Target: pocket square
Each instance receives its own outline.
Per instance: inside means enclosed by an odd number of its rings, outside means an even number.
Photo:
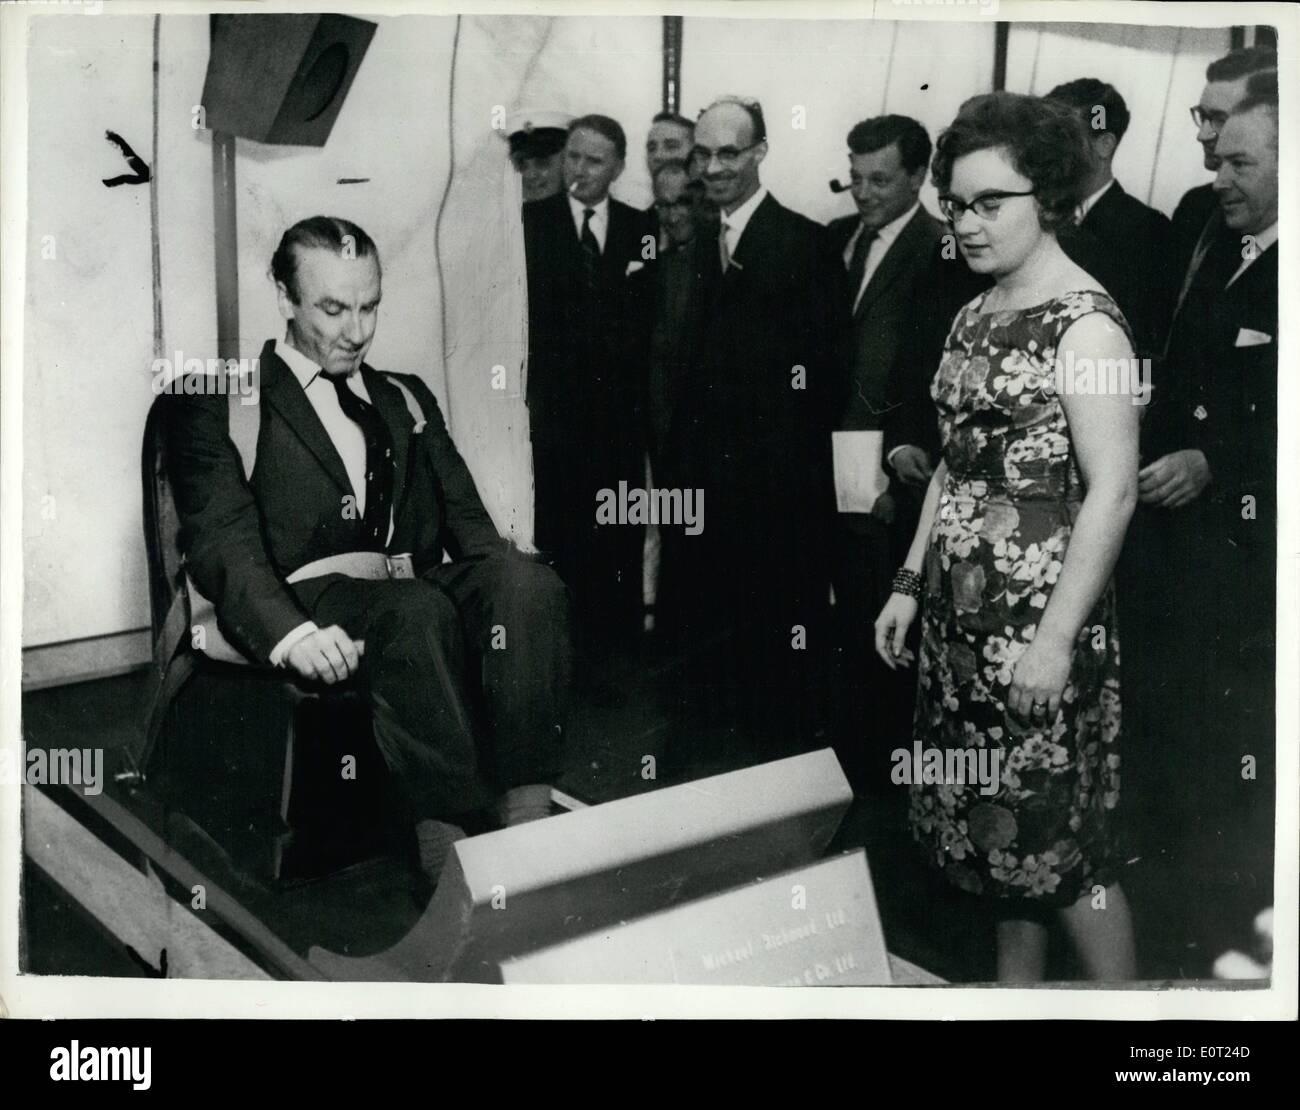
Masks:
[[[1273,341],[1273,337],[1265,333],[1244,327],[1239,329],[1234,346],[1239,348],[1269,344]]]
[[[627,267],[625,273],[625,277],[637,272],[643,269],[645,264],[639,260],[632,260],[627,263]]]

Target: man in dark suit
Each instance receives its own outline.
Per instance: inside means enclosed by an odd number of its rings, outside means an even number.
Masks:
[[[891,375],[917,307],[920,278],[928,266],[944,225],[923,209],[919,199],[931,152],[930,138],[921,124],[906,116],[891,115],[860,121],[848,134],[851,192],[858,213],[832,221],[827,233],[846,270],[851,322],[848,368],[849,398],[836,426],[840,432],[882,432],[893,400],[889,393]],[[904,489],[882,492],[871,512],[838,513],[833,572],[839,675],[839,735],[842,760],[852,772],[864,772],[867,786],[888,784],[888,751],[900,745],[909,731],[914,678],[909,671],[892,672],[881,663],[873,648],[873,625],[916,524],[920,499],[907,496]]]
[[[230,435],[227,399],[219,395],[175,396],[167,421],[167,446],[189,575],[212,602],[224,632],[254,661],[283,667],[304,679],[332,684],[359,675],[372,706],[376,740],[415,823],[422,866],[434,881],[465,816],[499,799],[498,818],[508,824],[547,814],[569,666],[567,595],[553,572],[522,557],[497,533],[427,387],[416,376],[399,376],[424,413],[425,424],[417,426],[400,389],[364,362],[376,325],[382,284],[377,250],[363,229],[343,219],[315,216],[287,230],[271,263],[287,338],[266,343],[261,355],[256,467],[247,481]],[[482,728],[466,681],[481,675]]]
[[[595,511],[602,489],[617,492],[622,481],[630,490],[644,486],[646,445],[643,424],[648,314],[633,303],[634,275],[655,255],[646,215],[609,197],[609,187],[622,171],[627,145],[621,126],[609,117],[589,114],[571,123],[565,150],[565,192],[523,207],[528,276],[529,340],[527,400],[530,416],[536,498],[535,538],[573,592],[579,635],[592,652],[631,648],[642,625],[641,551],[644,526],[632,523],[600,524]]]
[[[1251,47],[1233,51],[1211,63],[1206,70],[1206,84],[1196,105],[1190,111],[1197,128],[1197,140],[1202,147],[1205,170],[1217,172],[1219,161],[1216,151],[1218,133],[1234,106],[1245,96],[1246,84],[1252,74],[1277,68],[1276,50],[1262,47]],[[1171,219],[1179,253],[1177,270],[1181,273],[1186,271],[1208,221],[1220,213],[1212,181],[1188,190],[1181,199]]]
[[[677,424],[686,485],[705,491],[707,509],[702,534],[684,538],[691,598],[686,606],[687,646],[715,648],[699,668],[704,704],[728,709],[723,723],[761,741],[767,754],[804,743],[814,736],[826,697],[813,686],[828,647],[829,554],[834,512],[830,433],[843,408],[843,343],[847,313],[844,270],[820,225],[783,207],[761,184],[758,170],[768,145],[760,106],[729,97],[709,107],[697,121],[692,159],[710,201],[721,210],[720,234],[695,241],[703,305]]]
[[[1113,175],[1112,162],[1131,118],[1124,100],[1115,87],[1094,78],[1082,78],[1056,87],[1046,95],[1073,108],[1087,130],[1090,173],[1084,186],[1083,215],[1078,231],[1098,241],[1097,266],[1092,272],[1116,301],[1134,333],[1136,355],[1145,358],[1153,357],[1164,342],[1176,293],[1170,261],[1175,249],[1170,219],[1127,193]]]
[[[1190,279],[1170,333],[1166,395],[1157,397],[1143,434],[1143,467],[1139,475],[1139,496],[1164,538],[1164,562],[1149,584],[1162,609],[1161,633],[1150,646],[1150,666],[1159,666],[1167,695],[1159,702],[1160,716],[1143,740],[1153,754],[1136,768],[1143,808],[1138,816],[1148,852],[1164,850],[1185,859],[1193,844],[1207,853],[1201,875],[1207,882],[1245,870],[1262,880],[1257,908],[1270,899],[1274,738],[1278,274],[1277,90],[1275,70],[1257,73],[1217,135],[1215,188],[1226,233],[1215,237]]]

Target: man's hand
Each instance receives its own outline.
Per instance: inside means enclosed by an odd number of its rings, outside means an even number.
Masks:
[[[286,663],[303,678],[320,681],[330,685],[346,680],[357,671],[364,648],[364,641],[353,641],[338,625],[310,632],[292,645],[286,657]]]
[[[1211,480],[1211,472],[1205,454],[1197,449],[1183,449],[1161,457],[1139,471],[1139,498],[1143,503],[1173,509],[1189,503],[1202,493]]]
[[[894,500],[888,492],[883,492],[877,497],[870,514],[882,523],[888,525],[894,522],[896,515],[896,505]]]
[[[913,486],[925,486],[930,480],[933,473],[933,467],[926,451],[918,446],[907,445],[897,449],[889,460],[890,464],[901,479],[907,484]]]

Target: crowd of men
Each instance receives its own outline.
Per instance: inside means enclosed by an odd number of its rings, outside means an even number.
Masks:
[[[824,226],[784,206],[762,182],[770,137],[758,102],[725,96],[691,120],[665,111],[652,121],[646,148],[655,204],[641,212],[609,196],[628,156],[624,128],[607,116],[536,113],[510,135],[512,160],[523,175],[530,320],[528,392],[536,482],[536,539],[574,595],[580,646],[589,659],[636,648],[643,629],[644,522],[599,521],[601,490],[650,486],[703,493],[704,525],[697,535],[660,520],[654,631],[681,653],[686,711],[756,739],[769,756],[831,739],[863,791],[885,784],[888,753],[908,736],[915,677],[883,668],[872,651],[872,626],[909,539],[941,448],[929,388],[954,314],[990,283],[967,268],[946,227],[919,203],[933,148],[924,125],[901,114],[862,120],[847,134],[849,190],[858,212]],[[1121,92],[1099,79],[1072,80],[1046,94],[1074,107],[1087,127],[1089,171],[1077,224],[1060,238],[1068,253],[1115,298],[1132,328],[1138,358],[1151,360],[1152,393],[1142,421],[1141,506],[1120,564],[1128,805],[1136,820],[1175,844],[1175,830],[1214,816],[1271,841],[1277,394],[1277,56],[1251,47],[1214,61],[1192,115],[1212,182],[1188,190],[1170,219],[1126,190],[1111,168],[1131,119]],[[888,488],[867,512],[837,511],[832,433],[878,431]]]

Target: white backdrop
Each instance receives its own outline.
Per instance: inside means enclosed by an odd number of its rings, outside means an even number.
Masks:
[[[325,211],[355,219],[375,237],[384,259],[384,305],[370,360],[379,367],[421,373],[445,404],[456,436],[498,525],[526,543],[531,533],[531,476],[523,400],[524,287],[515,180],[509,167],[499,116],[517,106],[603,112],[621,120],[629,136],[628,167],[614,194],[640,207],[650,200],[642,147],[662,90],[659,17],[464,17],[460,24],[454,82],[451,70],[455,17],[384,16],[325,149],[237,144],[241,353],[251,357],[281,326],[266,269],[279,233],[301,216]],[[30,241],[24,351],[24,647],[57,644],[146,629],[148,617],[139,487],[140,436],[150,401],[153,323],[148,186],[103,187],[100,179],[126,170],[103,132],[117,130],[147,162],[152,160],[152,18],[115,16],[109,10],[94,20],[39,16],[31,20],[28,121]],[[991,88],[994,28],[988,20],[963,24],[687,18],[683,33],[682,110],[692,116],[720,92],[750,93],[764,102],[771,143],[763,177],[783,202],[821,221],[852,211],[848,197],[831,195],[826,181],[847,175],[844,135],[856,120],[889,111],[914,115],[936,135],[966,97]],[[1117,84],[1135,116],[1116,162],[1128,190],[1169,212],[1185,188],[1205,180],[1186,108],[1198,98],[1205,63],[1227,50],[1229,32],[1023,24],[1011,29],[1007,87],[1039,93],[1074,76],[1097,76]],[[163,353],[205,358],[216,353],[210,135],[192,127],[209,53],[206,16],[168,15],[161,20],[158,188]],[[497,365],[507,368],[507,390],[490,388]],[[44,236],[53,236],[55,258],[41,257]]]

